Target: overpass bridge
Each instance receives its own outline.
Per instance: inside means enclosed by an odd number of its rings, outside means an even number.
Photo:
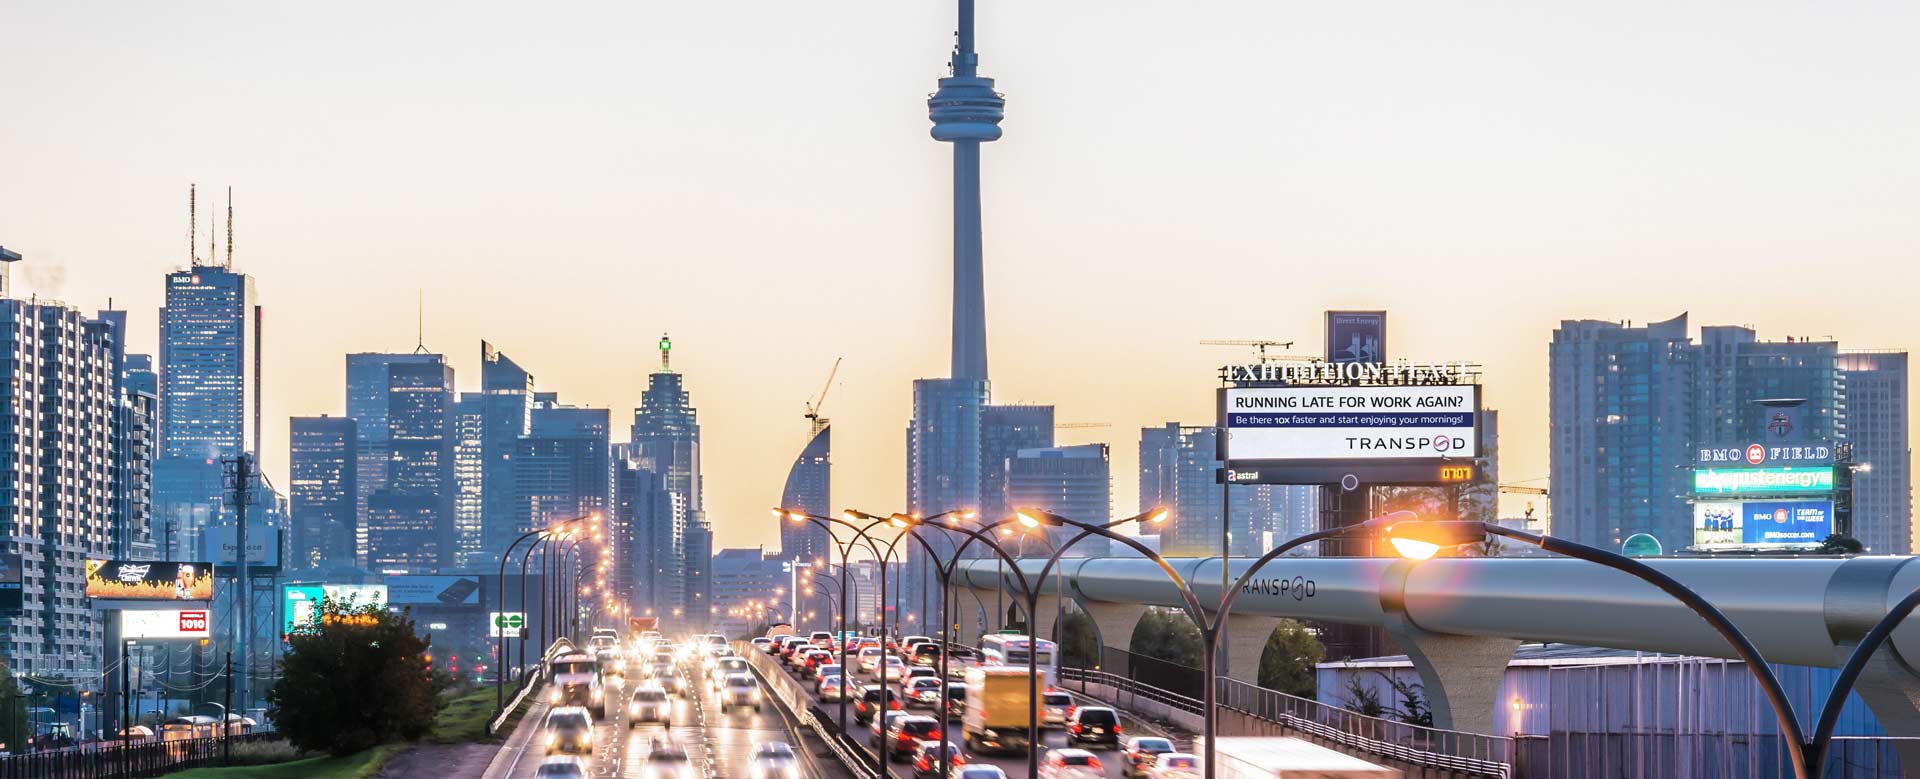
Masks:
[[[1733,650],[1701,618],[1650,584],[1600,565],[1563,558],[1449,558],[1418,562],[1392,558],[1282,558],[1268,564],[1237,599],[1221,642],[1227,649],[1221,672],[1227,678],[1256,681],[1260,648],[1281,617],[1384,628],[1417,669],[1439,728],[1492,734],[1498,689],[1514,650],[1522,641],[1565,643],[1733,659]],[[1908,593],[1920,588],[1920,567],[1912,556],[1726,560],[1650,559],[1646,562],[1697,592],[1728,616],[1770,662],[1838,668],[1865,632]],[[1044,592],[1032,621],[1039,635],[1050,634],[1058,607],[1054,588],[1092,618],[1103,645],[1123,648],[1148,606],[1182,607],[1177,589],[1155,563],[1140,557],[1066,558],[1039,588]],[[1909,621],[1877,652],[1855,689],[1891,736],[1920,737],[1920,622]],[[968,629],[999,630],[1006,616],[993,603],[1018,603],[1019,582],[1004,562],[967,560],[955,570],[953,608],[965,642],[974,637]],[[1222,584],[1220,557],[1169,559],[1203,604],[1219,603]],[[1236,580],[1253,560],[1228,559],[1227,580]],[[1920,766],[1920,747],[1902,746],[1902,761]],[[1018,560],[1029,579],[1038,574],[1043,559]],[[982,620],[966,619],[977,608]]]

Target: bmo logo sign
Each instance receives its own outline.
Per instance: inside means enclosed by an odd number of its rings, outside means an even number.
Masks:
[[[1750,464],[1758,465],[1765,462],[1767,454],[1766,448],[1758,443],[1747,446],[1745,453],[1745,459]]]
[[[123,610],[119,612],[122,639],[186,639],[193,640],[211,638],[210,611],[204,609]]]

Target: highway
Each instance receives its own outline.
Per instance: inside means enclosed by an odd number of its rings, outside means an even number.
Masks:
[[[673,698],[674,709],[671,726],[650,723],[630,728],[625,705],[617,706],[608,718],[595,720],[590,776],[599,779],[643,777],[650,740],[665,735],[682,745],[696,776],[709,779],[750,776],[750,759],[757,744],[769,741],[784,741],[799,749],[799,743],[771,701],[757,711],[739,707],[722,714],[718,696],[707,686],[698,661],[682,662],[675,671],[686,679],[690,694]],[[535,703],[502,749],[502,753],[486,774],[486,779],[532,779],[544,754],[540,725],[550,708],[543,702]],[[829,763],[826,770],[811,770],[804,761],[801,769],[809,778],[838,779],[846,774]],[[622,702],[642,680],[635,675],[618,692]]]
[[[1009,777],[1018,778],[1028,776],[1028,759],[1024,756],[978,755],[965,748],[958,719],[948,725],[948,738],[953,744],[962,746],[964,762],[968,764],[988,764],[1000,767]],[[837,719],[840,705],[834,701],[821,701],[813,693],[812,680],[804,680],[773,657],[763,653],[759,656],[767,662],[755,664],[762,670],[773,669],[798,686],[806,694],[808,699],[830,718]],[[1123,739],[1138,736],[1169,736],[1166,732],[1121,710]],[[1122,756],[1118,749],[1108,751],[1103,747],[1087,747],[1101,761],[1103,774],[1110,779],[1122,779]],[[1043,730],[1042,758],[1048,750],[1067,746],[1067,733],[1058,729]],[[872,748],[871,728],[853,722],[853,707],[850,701],[847,708],[848,732],[857,735],[863,745]],[[911,762],[889,762],[890,774],[898,779],[914,779]],[[855,671],[857,682],[870,685],[878,683],[869,675]],[[905,707],[904,711],[932,716],[934,708]],[[1174,737],[1176,747],[1183,750],[1192,748],[1188,738]],[[1075,703],[1082,705],[1104,705],[1098,702],[1086,699],[1075,693]],[[900,687],[896,684],[892,687],[896,694]]]

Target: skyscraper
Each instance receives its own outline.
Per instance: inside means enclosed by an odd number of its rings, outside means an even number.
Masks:
[[[978,511],[988,522],[1011,517],[1018,503],[1009,500],[1009,463],[1021,450],[1050,448],[1054,446],[1054,407],[1047,405],[988,405],[981,413],[981,484]],[[1077,515],[1058,512],[1071,518],[1080,519]],[[975,544],[969,552],[981,545]]]
[[[946,511],[978,511],[981,506],[983,452],[982,445],[982,416],[988,405],[989,388],[986,381],[962,379],[921,379],[914,381],[914,414],[907,429],[907,511],[928,517]],[[925,551],[917,544],[905,544],[894,552],[898,556],[889,562],[903,562],[902,618],[910,614],[923,621],[926,613],[938,613],[940,593]],[[952,550],[959,545],[948,537],[943,542]]]
[[[815,427],[807,444],[791,465],[783,490],[781,508],[825,516],[835,514],[831,505],[831,427],[823,421]],[[780,525],[781,539],[780,557],[789,560],[827,559],[833,555],[832,543],[827,530],[816,523],[783,521]]]
[[[290,553],[284,567],[296,570],[320,571],[355,567],[358,517],[355,512],[358,436],[353,418],[321,416],[290,418],[289,453]]]
[[[0,471],[0,553],[21,555],[23,606],[15,615],[0,619],[0,654],[13,673],[74,676],[99,672],[103,622],[88,607],[84,583],[86,560],[106,558],[114,549],[115,463],[123,457],[115,447],[128,439],[116,435],[112,422],[120,400],[119,376],[115,372],[114,324],[86,318],[77,310],[59,304],[0,297],[0,351],[13,357],[0,363],[0,406],[10,410],[13,434],[0,438],[0,459],[9,465]],[[0,263],[0,288],[11,288],[7,281],[13,259]]]
[[[1007,463],[1007,501],[1015,508],[1037,508],[1094,525],[1103,525],[1112,520],[1110,456],[1107,444],[1087,444],[1078,446],[1020,449]],[[1071,557],[1100,557],[1109,554],[1110,540],[1098,537],[1089,537],[1081,540],[1065,553]],[[1072,528],[1049,528],[1046,535],[1055,550],[1080,532]]]
[[[480,448],[481,523],[487,551],[483,563],[497,565],[499,555],[521,532],[516,521],[514,459],[521,438],[529,433],[533,409],[533,376],[486,341],[481,341],[482,398]]]
[[[1865,351],[1841,353],[1837,361],[1845,380],[1848,412],[1847,440],[1852,443],[1855,471],[1852,481],[1854,536],[1874,554],[1906,555],[1912,552],[1911,449],[1909,435],[1908,358],[1905,352]]]
[[[111,422],[115,456],[110,491],[113,501],[111,527],[114,557],[122,559],[152,559],[156,553],[151,531],[152,491],[152,465],[157,452],[158,420],[157,378],[152,372],[151,356],[126,353],[128,334],[127,312],[120,310],[103,310],[97,313],[98,320],[108,325],[112,358],[109,368],[116,381],[115,409]]]
[[[440,355],[430,353],[428,361],[395,362],[388,366],[387,447],[388,459],[383,487],[368,497],[368,568],[378,571],[429,574],[454,564],[453,509],[455,490],[453,475],[453,440],[454,370]]]
[[[480,393],[466,392],[460,394],[455,406],[452,421],[455,494],[454,503],[455,553],[455,568],[465,571],[497,569],[499,556],[489,553],[483,520],[483,502],[484,472],[483,443],[485,396]]]
[[[631,432],[631,455],[643,469],[657,474],[666,492],[676,497],[680,509],[675,512],[672,537],[678,545],[674,550],[682,588],[679,606],[686,624],[702,628],[707,622],[710,599],[704,590],[711,568],[711,532],[701,507],[700,428],[681,375],[672,371],[670,361],[672,343],[664,333],[658,344],[661,354],[661,370],[650,375],[649,385],[635,411]],[[648,552],[661,562],[658,550]],[[649,519],[659,522],[657,514]]]
[[[562,406],[553,393],[539,393],[533,410],[530,433],[519,440],[513,463],[515,527],[522,533],[589,513],[605,513],[610,496],[609,410]]]
[[[683,497],[666,489],[666,479],[648,463],[627,454],[616,460],[614,528],[618,538],[614,546],[615,586],[627,595],[635,615],[669,618],[684,610],[686,582],[683,554],[687,514]]]
[[[1160,550],[1169,555],[1218,555],[1221,544],[1222,494],[1215,472],[1223,465],[1217,458],[1217,428],[1183,425],[1171,422],[1157,428],[1141,429],[1139,463],[1140,471],[1139,492],[1141,513],[1164,507],[1172,512],[1160,530]],[[1263,485],[1234,486],[1228,496],[1231,501],[1230,553],[1239,556],[1257,556],[1264,552],[1265,534],[1272,526],[1274,511],[1274,487]]]
[[[389,415],[391,381],[390,370],[393,365],[432,363],[438,356],[419,353],[353,353],[345,356],[345,415],[356,420],[358,464],[356,478],[356,515],[362,518],[357,530],[356,555],[362,567],[366,566],[368,549],[367,530],[368,501],[372,494],[385,487],[390,456],[388,440],[390,434]]]
[[[153,470],[153,510],[155,523],[169,536],[174,553],[200,554],[199,544],[205,529],[222,520],[222,512],[230,510],[222,496],[221,461],[243,453],[258,454],[260,427],[261,310],[252,277],[220,265],[203,265],[195,257],[193,266],[167,274],[164,293],[165,305],[159,312],[159,457]]]
[[[1668,551],[1691,545],[1691,512],[1686,501],[1691,489],[1686,470],[1693,433],[1695,355],[1690,342],[1686,315],[1640,327],[1593,320],[1563,321],[1549,346],[1551,445],[1550,450],[1553,533],[1584,544],[1616,550],[1632,534],[1649,533]],[[1716,406],[1733,405],[1729,398],[1713,400]]]

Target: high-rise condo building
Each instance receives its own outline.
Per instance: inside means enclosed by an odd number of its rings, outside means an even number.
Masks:
[[[355,541],[358,518],[355,512],[358,438],[355,419],[324,416],[290,418],[289,434],[289,554],[283,565],[291,570],[320,571],[356,567]]]
[[[437,354],[430,354],[425,362],[396,362],[388,365],[387,448],[388,457],[384,483],[368,500],[368,568],[379,572],[430,573],[454,566],[453,510],[455,490],[453,463],[454,369]]]
[[[418,353],[352,353],[345,356],[345,414],[356,421],[358,462],[356,478],[356,515],[363,519],[357,526],[356,555],[361,566],[366,567],[368,559],[368,525],[364,520],[368,516],[368,501],[372,494],[387,486],[390,426],[388,416],[391,403],[391,367],[397,364],[432,364],[438,360],[437,355]]]
[[[528,434],[532,420],[534,376],[488,342],[481,341],[482,382],[479,441],[481,522],[486,553],[480,562],[497,566],[498,555],[524,531],[518,521],[514,466],[520,438]]]
[[[1088,444],[1076,446],[1022,449],[1006,462],[1007,482],[1006,497],[1013,508],[1036,508],[1095,525],[1103,525],[1111,521],[1113,510],[1111,492],[1110,455],[1107,444]],[[1069,557],[1099,557],[1108,555],[1111,541],[1096,536],[1082,539],[1064,553]],[[1075,528],[1048,528],[1047,535],[1051,551],[1080,533]]]
[[[835,516],[831,501],[831,427],[824,419],[815,425],[806,445],[791,465],[783,490],[781,508],[822,516]],[[782,521],[780,557],[789,560],[829,559],[834,553],[828,530],[815,522]]]

